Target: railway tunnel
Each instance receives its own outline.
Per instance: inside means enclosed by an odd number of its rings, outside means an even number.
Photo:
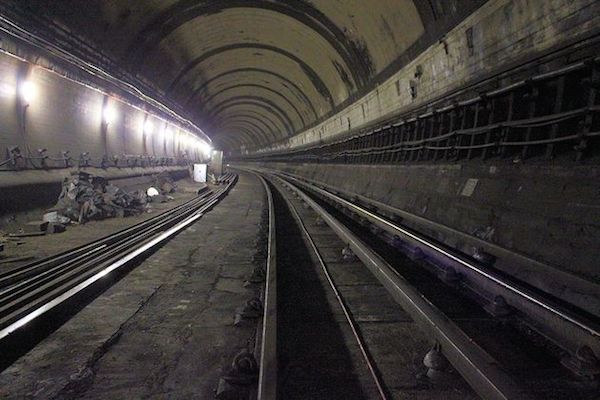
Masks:
[[[167,0],[159,1],[89,0],[3,0],[0,11],[0,398],[18,399],[600,399],[600,79],[600,2],[593,0]]]

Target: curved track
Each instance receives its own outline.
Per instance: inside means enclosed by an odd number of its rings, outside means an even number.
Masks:
[[[485,306],[462,285],[453,280],[448,286],[424,268],[424,252],[419,249],[411,261],[398,251],[400,226],[320,188],[289,176],[254,170],[270,182],[264,183],[269,193],[271,213],[276,219],[270,232],[270,248],[268,261],[259,386],[259,399],[292,398],[344,398],[346,389],[354,390],[357,398],[401,398],[399,393],[428,390],[429,398],[452,398],[458,393],[464,398],[507,399],[546,398],[595,398],[593,381],[575,379],[560,363],[571,344],[557,350],[555,343],[523,326],[520,319],[531,320],[518,309],[510,315],[490,315],[484,311]],[[595,324],[570,309],[564,309],[540,295],[526,291],[509,280],[490,275],[490,280],[506,290],[512,290],[546,312],[554,312],[561,329],[581,328],[577,335],[589,335],[591,345],[597,332]],[[398,385],[397,376],[406,376],[407,359],[405,353],[420,352],[419,361],[425,356],[424,344],[434,349],[429,355],[442,355],[462,377],[455,376],[441,385],[438,379],[423,378],[443,371],[422,370],[413,387]],[[413,239],[460,264],[472,263],[409,231]],[[345,244],[345,253],[357,258],[346,266],[339,254]],[[408,322],[413,325],[403,343],[393,341],[407,332]],[[343,376],[333,373],[337,369],[348,371]],[[422,343],[407,344],[414,338],[422,339]],[[394,230],[394,236],[384,229],[383,224]],[[412,365],[413,372],[425,367]]]
[[[228,174],[220,181],[225,185],[214,191],[208,191],[183,204],[140,223],[100,239],[76,248],[20,267],[0,274],[0,346],[2,340],[19,330],[26,330],[27,324],[89,288],[106,276],[139,260],[160,246],[183,229],[200,218],[226,195],[237,179],[236,175]]]

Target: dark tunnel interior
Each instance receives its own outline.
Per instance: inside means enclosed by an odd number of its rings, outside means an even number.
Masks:
[[[598,399],[600,372],[600,1],[590,0],[6,0],[0,2],[0,397],[13,399],[187,398],[252,399]]]

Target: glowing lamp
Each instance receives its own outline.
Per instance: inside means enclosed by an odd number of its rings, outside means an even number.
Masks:
[[[22,100],[25,104],[29,104],[35,97],[37,93],[37,90],[34,84],[30,81],[22,81],[19,87],[19,94]]]
[[[144,134],[145,133],[149,135],[150,135],[153,133],[154,127],[152,122],[148,119],[146,119],[146,120],[143,127]]]
[[[169,140],[172,136],[172,132],[171,130],[168,126],[164,128],[163,135],[163,140]]]
[[[202,153],[207,157],[209,157],[211,154],[212,148],[209,144],[204,142],[200,142],[199,144],[199,148]]]
[[[115,108],[109,104],[105,104],[103,107],[102,114],[102,119],[105,124],[110,124],[114,122],[117,116],[117,112]]]

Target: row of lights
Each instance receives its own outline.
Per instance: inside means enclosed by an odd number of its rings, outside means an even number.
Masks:
[[[189,148],[195,148],[207,157],[210,156],[212,149],[210,145],[189,132],[185,131],[180,131],[179,136],[179,140],[182,145]],[[149,114],[140,116],[139,123],[139,131],[148,136],[155,134],[155,126]],[[104,122],[109,125],[117,116],[116,110],[114,110],[110,105],[105,105],[103,112]],[[173,139],[175,135],[171,126],[165,125],[160,135],[161,140],[168,138]]]
[[[189,132],[183,130],[180,134],[180,143],[187,147],[194,147],[207,157],[210,156],[212,149],[210,145]],[[31,81],[25,80],[18,85],[18,94],[26,108],[34,100],[37,94],[37,88]],[[118,110],[108,101],[102,108],[101,114],[102,122],[108,126],[113,123],[118,117]],[[148,136],[152,135],[154,131],[154,125],[150,118],[150,114],[141,116],[139,125],[141,132]],[[166,125],[163,131],[163,138],[175,136],[171,126]]]

